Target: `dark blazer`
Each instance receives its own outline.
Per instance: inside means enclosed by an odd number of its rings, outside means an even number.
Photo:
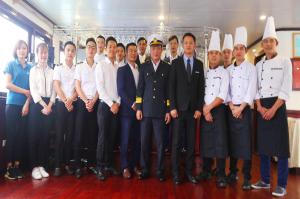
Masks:
[[[137,109],[143,111],[143,117],[164,117],[167,112],[169,112],[168,105],[169,107],[168,88],[168,81],[170,66],[169,64],[161,60],[156,72],[155,71],[153,65],[151,61],[146,62],[141,65],[139,76],[139,81],[138,85],[136,102],[137,104]]]
[[[202,112],[204,101],[205,84],[203,64],[200,60],[194,58],[193,63],[193,69],[191,79],[189,83],[187,72],[185,68],[184,59],[182,55],[176,59],[172,61],[169,78],[169,88],[170,106],[170,110],[176,109],[180,111],[188,111],[186,110],[196,111],[197,110]]]
[[[120,114],[122,116],[134,116],[135,118],[135,112],[131,107],[135,101],[136,97],[136,87],[134,77],[130,67],[129,64],[127,64],[117,69],[117,85],[118,95],[121,97]]]

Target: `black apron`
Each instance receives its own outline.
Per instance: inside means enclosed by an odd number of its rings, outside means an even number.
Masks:
[[[229,137],[229,153],[230,157],[238,158],[239,159],[250,160],[251,158],[251,137],[252,127],[251,129],[252,121],[252,117],[251,110],[249,106],[246,106],[243,111],[242,114],[242,118],[238,119],[233,116],[231,111],[229,107],[227,108],[229,109],[227,113],[228,119],[229,133],[228,131]]]
[[[285,102],[277,111],[272,119],[268,121],[268,120],[263,119],[260,113],[258,113],[257,124],[257,141],[258,153],[262,155],[275,156],[284,158],[285,156],[286,158],[290,157],[289,146],[289,137],[287,117],[286,108]],[[261,105],[266,108],[271,108],[276,101],[278,97],[274,97],[270,98],[266,98],[260,99]]]
[[[207,122],[204,117],[202,117],[201,122],[201,127],[200,133],[201,131],[200,144],[200,151],[203,158],[226,158],[228,154],[227,135],[226,115],[225,114],[226,108],[223,104],[213,109],[211,112],[213,118],[213,122]]]

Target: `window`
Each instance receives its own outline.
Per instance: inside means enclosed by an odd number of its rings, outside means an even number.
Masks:
[[[0,37],[0,85],[0,92],[7,92],[7,90],[5,87],[5,80],[6,82],[5,76],[3,72],[8,62],[14,59],[13,56],[13,50],[16,43],[19,39],[26,41],[27,44],[28,42],[28,32],[22,28],[10,21],[8,17],[5,15],[1,16],[0,14],[0,22],[1,26]]]

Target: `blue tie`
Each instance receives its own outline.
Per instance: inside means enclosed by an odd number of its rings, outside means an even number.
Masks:
[[[188,81],[192,80],[191,79],[191,68],[190,59],[187,59],[187,69]]]

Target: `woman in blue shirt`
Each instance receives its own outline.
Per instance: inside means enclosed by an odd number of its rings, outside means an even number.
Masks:
[[[32,66],[27,63],[26,59],[28,55],[28,46],[25,41],[19,40],[16,44],[13,53],[15,60],[9,62],[7,66],[4,71],[6,78],[6,87],[8,90],[6,102],[6,107],[5,111],[6,123],[7,159],[7,171],[5,175],[6,178],[11,180],[24,178],[20,168],[20,161],[22,157],[23,147],[23,143],[26,139],[24,129],[26,129],[26,119],[29,112],[29,106],[31,95],[29,89],[29,73]]]

